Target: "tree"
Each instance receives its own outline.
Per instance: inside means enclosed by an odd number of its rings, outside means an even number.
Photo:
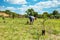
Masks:
[[[42,35],[45,35],[45,22],[48,18],[48,12],[44,12],[42,16],[43,16],[42,27]]]
[[[19,15],[14,12],[11,12],[11,15],[14,20],[15,17],[19,17],[17,16]]]
[[[5,10],[5,13],[10,15],[11,11],[9,10]]]
[[[9,10],[5,10],[5,13],[10,15],[8,16],[11,17],[11,11]]]
[[[34,17],[38,17],[38,12],[34,12]]]
[[[38,16],[38,12],[35,12],[34,9],[30,8],[32,9],[29,9],[26,11],[27,15],[31,15],[37,17]]]
[[[52,14],[54,15],[54,16],[59,14],[57,10],[54,10]]]
[[[59,12],[56,10],[54,10],[52,14],[55,16],[53,17],[58,19],[59,17]]]

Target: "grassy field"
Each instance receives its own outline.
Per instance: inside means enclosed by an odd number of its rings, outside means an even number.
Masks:
[[[44,26],[46,30],[46,35],[44,36],[42,36],[41,32],[42,34],[42,27],[43,25],[42,24],[42,20],[44,19],[39,19],[35,20],[33,25],[26,24],[26,23],[28,19],[26,18],[14,18],[16,19],[9,18],[5,18],[5,23],[2,21],[4,21],[1,17],[0,20],[0,40],[60,40],[60,19],[49,19],[45,22],[45,26]]]

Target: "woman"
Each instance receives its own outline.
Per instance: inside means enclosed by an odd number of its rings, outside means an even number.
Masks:
[[[29,16],[30,24],[33,24],[35,17],[33,16]]]

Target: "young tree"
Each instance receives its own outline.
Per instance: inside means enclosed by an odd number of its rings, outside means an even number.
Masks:
[[[44,12],[43,15],[43,19],[42,26],[43,24],[42,29],[42,35],[45,35],[45,22],[48,18],[48,12]]]
[[[11,12],[11,14],[13,19],[18,16],[15,12]]]

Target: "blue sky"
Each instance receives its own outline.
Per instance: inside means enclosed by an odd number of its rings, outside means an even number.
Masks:
[[[58,10],[60,13],[60,0],[0,0],[0,10],[10,10],[17,13],[21,14],[25,14],[25,11],[30,8],[32,8],[37,12],[40,14],[44,12],[52,13],[53,10]]]

